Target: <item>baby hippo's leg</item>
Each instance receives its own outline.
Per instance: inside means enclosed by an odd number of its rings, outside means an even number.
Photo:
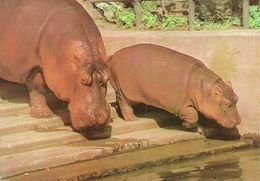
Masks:
[[[198,112],[194,109],[196,108],[190,107],[185,108],[182,112],[181,117],[181,119],[184,121],[183,124],[184,127],[189,129],[192,128],[196,127],[197,126],[198,118]]]
[[[44,85],[45,87],[45,85],[41,72],[37,69],[33,69],[26,81],[26,85],[29,93],[31,109],[30,115],[33,117],[41,118],[44,117],[49,117],[53,114],[51,110],[49,108],[46,103],[45,93],[46,91]]]
[[[116,93],[116,97],[119,104],[119,106],[121,110],[123,117],[125,121],[136,121],[137,119],[137,117],[135,115],[131,106],[123,95]]]

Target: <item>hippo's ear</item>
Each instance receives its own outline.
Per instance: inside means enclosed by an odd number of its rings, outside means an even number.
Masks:
[[[229,81],[227,83],[230,88],[232,89],[233,87],[232,88],[232,83],[233,82]]]
[[[221,86],[217,85],[213,88],[213,95],[214,99],[218,102],[221,102],[223,95],[223,90]]]
[[[109,71],[108,65],[107,63],[109,62],[100,62],[98,67],[97,68],[98,72],[97,70],[98,74],[98,79],[100,83],[101,84],[106,84],[108,82],[110,74]]]
[[[108,63],[112,57],[112,55],[108,56],[107,55],[104,59],[104,62]]]

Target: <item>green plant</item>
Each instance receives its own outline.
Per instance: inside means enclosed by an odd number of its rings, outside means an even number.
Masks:
[[[130,10],[127,12],[122,12],[118,14],[118,24],[126,28],[130,28],[134,27],[135,18],[135,14],[134,10],[130,9],[132,10]]]
[[[260,6],[250,6],[250,14],[249,27],[252,28],[260,28]]]
[[[161,26],[161,28],[169,30],[174,30],[181,29],[187,26],[188,24],[188,19],[187,17],[179,16],[166,16],[163,20]]]
[[[237,17],[232,17],[231,19],[230,17],[230,22],[231,22],[233,26],[237,26],[237,27],[241,26],[241,22],[239,18]]]
[[[220,30],[232,28],[237,27],[241,27],[241,17],[242,5],[241,0],[195,0],[196,4],[196,18],[194,22],[196,30]],[[142,1],[142,29],[150,29],[173,30],[182,30],[188,28],[188,16],[178,16],[170,15],[166,16],[161,13],[158,9],[160,5],[160,1]],[[135,20],[136,18],[134,9],[131,5],[126,9],[122,3],[111,3],[104,8],[109,7],[112,11],[114,15],[113,17],[118,25],[125,28],[131,28],[135,26]],[[260,6],[250,6],[250,20],[249,24],[250,28],[260,28]]]
[[[232,14],[232,2],[229,0],[196,0],[196,18],[202,21],[206,21],[214,23],[222,23],[228,21]]]
[[[228,29],[234,27],[239,27],[241,26],[240,17],[241,16],[239,11],[241,8],[241,0],[196,0],[196,19],[194,23],[195,25],[195,29],[198,30],[219,30]]]
[[[222,23],[218,23],[210,22],[206,21],[206,22],[201,21],[198,19],[197,18],[194,22],[195,28],[195,30],[223,30],[232,28],[234,26],[240,26],[240,20],[236,18],[230,18],[230,19]]]
[[[145,11],[144,13],[143,11],[142,22],[142,28],[145,29],[149,29],[153,28],[157,25],[158,21],[158,17],[157,16],[152,14],[152,13]]]
[[[148,1],[143,1],[142,4],[142,14],[143,12],[142,19],[142,28],[144,29],[148,29],[155,28],[159,23],[158,17],[157,15],[152,13],[153,12],[157,10],[158,2]]]
[[[114,5],[112,5],[112,10],[114,14],[115,18],[117,24],[125,28],[130,28],[134,27],[135,19],[135,12],[133,8],[129,8],[128,10],[125,10],[122,8],[123,7],[116,4]]]
[[[142,1],[142,7],[143,11],[149,12],[154,11],[156,11],[158,6],[159,5],[157,1]]]
[[[201,4],[198,6],[196,6],[196,15],[197,19],[201,20],[202,21],[206,21],[208,20],[210,15],[210,11],[209,10],[205,4]]]

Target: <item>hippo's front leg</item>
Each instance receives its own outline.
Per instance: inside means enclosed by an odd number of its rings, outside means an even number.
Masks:
[[[189,107],[185,108],[185,109],[181,111],[180,118],[184,121],[183,124],[184,127],[189,129],[192,128],[196,127],[197,126],[198,118],[198,113],[195,108],[191,107]]]
[[[46,90],[45,89],[45,84],[43,79],[42,74],[38,68],[36,68],[32,70],[29,76],[26,81],[26,85],[29,93],[31,109],[30,115],[33,117],[41,118],[44,117],[49,117],[53,114],[52,112],[47,105],[45,95]]]
[[[137,119],[137,118],[134,113],[133,110],[133,109],[129,103],[123,95],[116,93],[117,102],[119,103],[119,106],[124,119],[124,120],[129,121],[136,121]]]

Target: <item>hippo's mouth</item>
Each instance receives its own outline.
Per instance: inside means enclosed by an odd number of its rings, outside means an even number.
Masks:
[[[237,123],[238,124],[236,120],[230,120],[224,119],[223,121],[215,120],[217,119],[213,120],[219,125],[223,127],[228,129],[232,129],[236,127]]]
[[[234,121],[230,121],[226,119],[224,119],[221,121],[218,119],[216,119],[211,116],[206,116],[205,114],[205,118],[210,122],[206,123],[209,127],[217,127],[215,126],[219,127],[217,126],[223,127],[228,129],[232,129],[232,128],[236,127],[237,123],[236,125]]]

